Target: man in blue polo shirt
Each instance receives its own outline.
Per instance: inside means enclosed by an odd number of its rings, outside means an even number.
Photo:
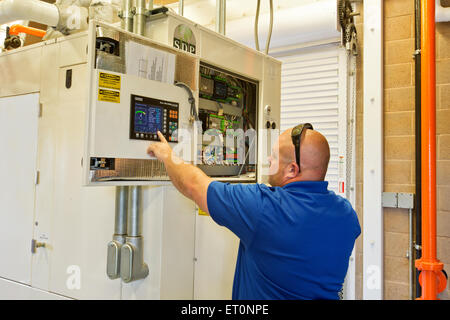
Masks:
[[[356,239],[360,233],[360,226],[355,212],[348,201],[327,189],[328,183],[324,181],[330,156],[328,143],[323,135],[308,126],[301,125],[282,133],[272,151],[270,163],[269,187],[263,184],[231,184],[214,181],[194,166],[184,163],[173,154],[169,145],[162,135],[158,132],[161,142],[150,145],[146,153],[163,161],[174,185],[182,194],[196,202],[201,209],[209,213],[215,222],[228,228],[240,238],[240,243],[233,287],[232,299],[339,299],[338,294],[342,287],[348,266],[349,259]]]

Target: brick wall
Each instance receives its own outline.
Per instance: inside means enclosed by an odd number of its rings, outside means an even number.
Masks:
[[[413,51],[414,53],[414,0],[386,0],[384,4],[384,192],[402,192],[415,193],[415,146],[414,142],[415,122],[414,110],[415,106],[414,85],[415,85]],[[409,299],[409,268],[407,254],[409,237],[408,230],[408,210],[402,209],[384,209],[384,299]]]
[[[384,191],[415,193],[415,146],[414,141],[415,123],[414,116],[415,100],[414,91],[415,81],[413,53],[414,49],[414,0],[384,0]],[[445,265],[445,269],[450,271],[450,23],[437,23],[436,29],[437,87],[437,187],[438,257]],[[408,247],[408,211],[403,209],[384,209],[384,299],[409,299],[408,271],[408,261],[406,254]],[[362,56],[359,56],[358,75],[360,84],[357,93],[357,123],[357,146],[358,152],[357,165],[358,199],[356,204],[359,217],[362,213],[362,121],[363,100],[362,81]],[[356,244],[357,260],[357,298],[362,299],[362,236]],[[362,54],[363,40],[362,28],[363,16],[356,21]],[[440,299],[450,299],[450,289],[449,284],[446,290],[440,295]],[[362,6],[357,10],[362,12]]]

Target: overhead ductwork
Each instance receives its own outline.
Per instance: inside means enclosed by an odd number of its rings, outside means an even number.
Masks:
[[[37,0],[2,0],[0,3],[0,24],[3,24],[17,20],[35,21],[49,26],[56,27],[60,19],[60,13],[58,8],[56,5]]]

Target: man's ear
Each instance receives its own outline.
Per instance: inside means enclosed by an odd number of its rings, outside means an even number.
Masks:
[[[291,179],[296,177],[298,174],[299,173],[299,169],[296,163],[294,162],[292,162],[286,166],[284,174],[287,179]]]

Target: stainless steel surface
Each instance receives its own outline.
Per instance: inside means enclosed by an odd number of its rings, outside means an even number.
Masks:
[[[129,282],[144,278],[148,275],[149,271],[147,264],[143,260],[143,248],[142,225],[143,221],[142,198],[142,189],[139,185],[131,187],[124,186],[116,188],[115,228],[115,233],[112,241],[108,243],[107,260],[107,274],[110,279],[115,279],[121,277],[124,282]]]
[[[126,235],[127,231],[127,218],[128,202],[128,198],[129,188],[126,186],[120,186],[116,187],[115,208],[115,218],[114,235]]]
[[[126,244],[121,247],[121,252],[120,275],[123,281],[127,283],[133,281],[141,279],[147,277],[149,273],[149,269],[147,264],[143,260],[143,237],[127,237],[126,240],[127,240]]]
[[[104,37],[112,39],[119,41],[119,38],[120,34],[118,31],[108,28],[103,27],[101,26],[97,26],[96,29],[97,37]]]
[[[112,241],[108,243],[107,259],[107,274],[110,279],[116,279],[120,277],[120,252],[121,244],[113,240],[114,241]]]
[[[414,194],[412,193],[398,193],[398,208],[411,209],[415,208],[414,207]]]
[[[121,264],[120,275],[122,280],[127,283],[131,281],[132,279],[132,267],[133,249],[129,244],[125,244],[121,249],[121,257],[120,266]]]
[[[142,235],[142,221],[143,215],[141,199],[142,199],[142,188],[139,186],[130,186],[129,189],[128,212],[127,231],[128,237],[137,237]]]
[[[225,35],[226,33],[226,0],[216,0],[216,32],[221,33],[219,34]]]
[[[133,30],[133,19],[132,4],[132,0],[122,0],[121,17],[121,26],[124,30],[132,32]]]
[[[120,256],[120,276],[125,283],[144,278],[148,275],[149,271],[147,264],[144,262],[143,257],[144,252],[143,249],[142,225],[143,221],[142,196],[142,187],[138,186],[129,186],[128,215],[126,243],[122,246]]]
[[[134,19],[134,25],[133,32],[140,35],[144,35],[145,31],[145,27],[147,15],[146,14],[145,0],[136,0],[136,5]]]
[[[383,192],[382,197],[382,203],[383,207],[386,207],[397,208],[398,200],[398,195],[397,193],[389,192]]]
[[[184,0],[179,0],[178,9],[179,7],[179,15],[183,16],[184,14]]]
[[[107,260],[107,274],[110,279],[115,279],[120,277],[120,254],[122,245],[126,242],[127,222],[128,202],[129,192],[129,188],[126,186],[120,186],[116,187],[115,202],[115,219],[113,240],[108,243]]]

